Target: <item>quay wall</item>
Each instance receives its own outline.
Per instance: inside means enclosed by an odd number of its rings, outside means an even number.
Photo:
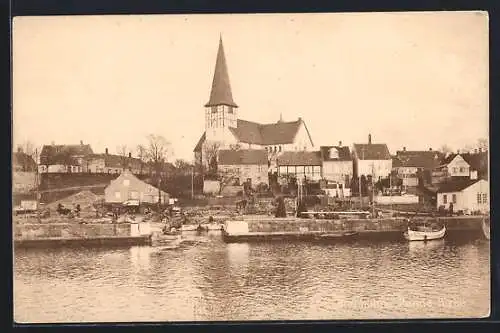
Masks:
[[[149,225],[139,223],[139,224],[122,223],[116,224],[91,223],[87,224],[63,223],[51,224],[19,224],[14,227],[14,240],[21,240],[52,239],[56,238],[67,239],[81,238],[86,239],[104,237],[135,237],[150,231]]]
[[[404,218],[364,219],[326,220],[318,219],[273,218],[262,216],[253,218],[251,217],[244,218],[248,223],[248,228],[249,232],[271,233],[274,232],[295,232],[299,233],[308,232],[356,231],[361,233],[368,232],[402,232],[406,230],[408,225],[408,219]],[[482,216],[465,216],[463,217],[421,218],[412,218],[412,221],[421,221],[425,220],[429,224],[433,223],[444,224],[448,231],[472,231],[481,229]]]

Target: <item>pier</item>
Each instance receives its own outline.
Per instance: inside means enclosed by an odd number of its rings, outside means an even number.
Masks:
[[[356,237],[349,237],[345,239],[386,239],[401,240],[403,232],[408,229],[408,218],[355,219],[340,219],[332,220],[320,219],[276,218],[266,216],[261,217],[243,217],[237,220],[227,222],[223,233],[224,241],[229,242],[265,241],[278,240],[313,240],[330,233],[356,233]],[[461,237],[465,236],[476,237],[481,235],[483,216],[458,216],[456,217],[417,217],[410,219],[415,222],[427,220],[427,223],[435,223],[446,226],[448,237]]]

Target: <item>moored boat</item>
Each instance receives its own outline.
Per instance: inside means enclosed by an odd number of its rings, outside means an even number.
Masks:
[[[408,230],[404,234],[405,239],[411,241],[425,241],[432,240],[441,239],[445,236],[446,230],[446,226],[439,227],[437,226],[429,226],[425,225],[420,225],[408,226]]]

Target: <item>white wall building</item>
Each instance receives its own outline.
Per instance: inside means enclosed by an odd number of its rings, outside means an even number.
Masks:
[[[444,206],[447,210],[453,203],[453,211],[461,211],[470,212],[479,211],[486,214],[490,210],[489,193],[490,195],[489,186],[489,182],[483,179],[478,180],[470,179],[464,179],[466,180],[452,181],[441,185],[437,193],[437,208]]]

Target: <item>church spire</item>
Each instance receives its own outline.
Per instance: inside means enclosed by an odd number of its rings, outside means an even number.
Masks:
[[[227,66],[224,51],[222,39],[222,35],[220,35],[219,46],[217,54],[216,62],[211,92],[209,102],[204,106],[208,107],[220,105],[225,105],[234,107],[238,107],[233,100],[229,78]]]

